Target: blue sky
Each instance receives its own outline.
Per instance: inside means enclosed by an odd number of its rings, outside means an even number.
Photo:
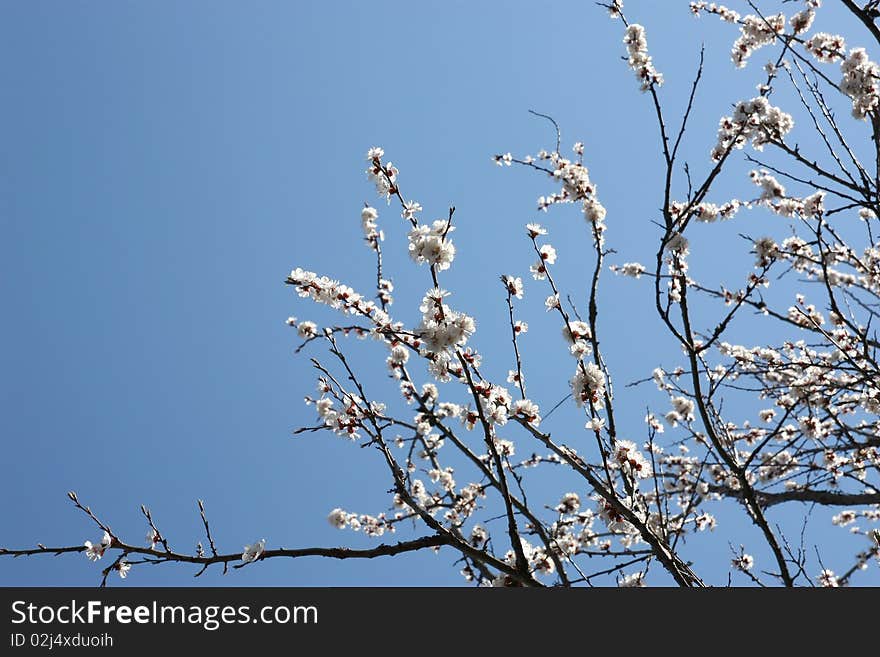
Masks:
[[[548,124],[527,114],[529,108],[554,115],[562,127],[565,149],[579,139],[608,213],[609,245],[619,250],[618,262],[650,259],[659,233],[651,223],[661,203],[659,146],[650,108],[622,59],[622,25],[589,2],[269,2],[32,2],[0,4],[0,78],[4,91],[0,160],[0,283],[6,319],[0,327],[0,430],[6,447],[0,489],[0,546],[75,544],[100,535],[65,499],[70,489],[130,541],[147,534],[137,508],[146,503],[175,548],[190,549],[202,536],[195,500],[204,498],[220,549],[229,552],[264,536],[269,546],[372,545],[370,538],[330,528],[325,517],[334,506],[374,514],[387,508],[389,483],[374,456],[328,434],[291,438],[291,430],[314,419],[301,400],[314,389],[307,356],[291,355],[298,342],[283,320],[289,315],[321,321],[330,317],[301,304],[282,282],[290,269],[299,265],[356,285],[372,277],[372,254],[362,244],[358,209],[376,198],[364,174],[366,148],[379,144],[400,168],[403,192],[425,206],[424,219],[442,217],[455,204],[459,255],[444,279],[457,307],[476,315],[488,372],[501,379],[511,365],[499,273],[526,275],[532,258],[521,227],[536,218],[535,198],[552,190],[548,180],[489,162],[498,151],[522,155],[554,144]],[[718,120],[739,99],[753,96],[762,54],[747,71],[735,71],[727,54],[737,32],[715,20],[690,18],[686,2],[626,2],[630,19],[647,25],[650,51],[668,81],[662,92],[672,116],[682,105],[704,41],[708,68],[684,151],[695,170],[706,170]],[[461,585],[449,553],[357,562],[308,560],[268,562],[222,577],[218,568],[193,581],[190,567],[138,568],[128,581],[138,585]],[[621,383],[679,361],[652,310],[648,286],[608,276],[603,293],[606,356]],[[521,310],[534,329],[524,347],[529,382],[543,391],[545,408],[565,394],[569,369],[554,322],[543,314],[544,288],[530,282]],[[753,258],[735,236],[770,220],[757,212],[705,234],[709,248],[693,253],[694,270],[735,286]],[[397,285],[397,316],[411,322],[429,278],[406,260],[404,228],[397,209],[379,203],[388,270]],[[81,557],[0,560],[0,583],[7,585],[94,585],[100,569]],[[584,299],[586,230],[575,208],[540,216],[560,254],[559,277],[575,298]],[[702,574],[726,582],[726,543],[755,541],[754,530],[735,519],[715,537],[692,544],[693,555],[721,552]],[[625,391],[619,384],[621,403],[630,405],[623,431],[640,440],[650,391]],[[379,345],[357,345],[368,383],[391,394]],[[729,175],[718,187],[716,200],[752,193],[744,176]],[[552,504],[562,492],[552,473],[533,484]],[[830,6],[818,18],[827,31],[853,24]],[[561,433],[583,422],[560,411],[551,429]],[[858,547],[844,542],[838,567],[845,568]],[[818,510],[812,521],[824,533],[831,514]]]

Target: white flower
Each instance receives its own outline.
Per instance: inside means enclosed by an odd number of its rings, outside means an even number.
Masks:
[[[646,91],[654,85],[661,86],[665,78],[653,66],[652,59],[648,54],[646,37],[644,27],[638,24],[631,24],[627,27],[623,41],[627,46],[629,56],[628,63],[641,83],[641,90]]]
[[[643,572],[636,572],[629,575],[623,575],[618,582],[618,587],[626,588],[641,587],[645,587],[644,576]]]
[[[755,267],[765,267],[770,265],[777,257],[779,253],[779,248],[777,243],[770,237],[763,237],[756,240],[754,244],[755,248],[756,260]]]
[[[709,13],[716,14],[721,20],[731,23],[737,23],[740,19],[740,15],[736,12],[723,5],[718,5],[714,2],[710,3],[701,0],[690,3],[690,8],[693,14],[698,18],[700,10]]]
[[[486,529],[479,525],[475,525],[470,536],[470,543],[475,546],[480,547],[489,539],[489,534]]]
[[[264,551],[265,547],[266,539],[262,539],[254,544],[246,545],[244,546],[244,550],[241,558],[244,563],[248,563],[253,562],[260,558]]]
[[[439,395],[439,390],[436,385],[430,383],[426,383],[422,385],[421,392],[421,397],[428,402],[433,403],[438,399]]]
[[[598,366],[591,362],[583,366],[578,366],[575,374],[571,381],[572,393],[577,406],[581,407],[590,402],[597,408],[602,408],[604,403],[603,398],[605,391],[605,377],[603,372]]]
[[[852,113],[855,118],[864,119],[868,113],[876,110],[880,101],[880,86],[877,81],[880,76],[880,67],[868,58],[867,53],[864,48],[856,48],[851,50],[848,56],[840,66],[844,76],[840,84],[840,90],[852,99]]]
[[[507,275],[502,276],[502,280],[509,294],[514,296],[519,299],[522,299],[524,289],[522,279],[519,277],[515,277]]]
[[[539,548],[534,550],[531,556],[531,559],[534,564],[534,568],[536,572],[549,575],[555,573],[555,564],[551,557],[542,549]]]
[[[828,588],[835,588],[840,586],[838,578],[832,570],[826,569],[821,571],[818,580],[820,586]]]
[[[493,441],[496,450],[500,456],[509,458],[515,455],[515,447],[514,442],[503,439],[497,438]]]
[[[609,16],[612,20],[620,17],[623,6],[623,0],[613,0],[607,7]]]
[[[804,43],[804,47],[817,59],[821,62],[828,63],[841,59],[844,57],[846,47],[844,38],[839,35],[834,35],[823,32],[819,32],[814,34],[811,38]]]
[[[646,478],[652,475],[652,471],[651,464],[641,453],[633,442],[625,440],[618,440],[615,445],[613,459],[622,469],[625,472],[639,478]]]
[[[596,431],[600,431],[605,425],[605,418],[593,418],[588,422],[586,423],[585,428],[589,430]]]
[[[738,68],[744,67],[749,56],[758,49],[773,42],[777,35],[784,33],[785,18],[784,14],[780,13],[776,15],[764,17],[755,15],[747,15],[742,19],[741,34],[734,44],[731,54],[733,61]]]
[[[551,265],[555,263],[557,257],[557,253],[554,247],[548,244],[540,247],[539,251],[541,259],[544,262]]]
[[[349,521],[349,514],[340,508],[334,508],[328,516],[328,522],[337,529],[341,529],[345,528]]]
[[[657,433],[664,433],[664,427],[653,413],[648,413],[645,417],[645,421],[651,429]]]
[[[310,339],[315,337],[318,335],[317,326],[314,322],[308,321],[303,321],[298,325],[297,330],[299,337],[306,339]]]
[[[443,470],[435,469],[428,470],[429,477],[433,483],[439,483],[442,488],[448,492],[454,491],[455,487],[455,481],[453,477],[454,472],[453,468],[449,467]]]
[[[410,356],[409,350],[401,344],[397,344],[391,348],[390,354],[387,360],[390,369],[392,369],[406,364]]]
[[[808,31],[812,25],[815,15],[815,11],[809,7],[797,13],[790,18],[790,23],[795,34],[802,34]]]
[[[605,208],[594,196],[583,200],[583,210],[585,218],[590,223],[595,225],[597,231],[601,233],[607,228],[603,222],[607,212]]]
[[[781,141],[794,125],[792,116],[769,104],[765,97],[759,96],[747,101],[737,102],[732,116],[724,117],[720,120],[717,142],[711,153],[712,160],[718,163],[731,149],[741,149],[749,141],[756,150],[763,150],[763,146],[772,141]]]
[[[621,266],[613,265],[609,268],[616,274],[639,279],[646,270],[645,266],[636,262],[630,262],[622,264]]]
[[[585,339],[590,339],[592,335],[589,325],[581,321],[573,321],[568,323],[568,326],[562,328],[562,333],[563,337],[568,344],[572,345]]]
[[[118,562],[117,567],[118,572],[121,579],[126,579],[131,568],[131,564],[129,563],[123,558]]]
[[[420,307],[423,314],[422,321],[416,331],[431,352],[436,353],[442,352],[454,346],[464,346],[477,328],[473,318],[463,313],[454,311],[447,305],[443,303],[443,298],[449,294],[436,288],[427,292]]]
[[[682,256],[687,256],[689,252],[689,241],[681,233],[675,232],[666,245],[669,251],[677,253]]]
[[[361,214],[362,226],[365,239],[372,250],[378,251],[379,247],[379,242],[384,240],[384,234],[378,228],[376,221],[378,218],[378,211],[374,208],[368,206],[362,209]]]
[[[395,183],[397,179],[398,171],[390,161],[384,164],[380,161],[385,152],[380,148],[374,147],[369,150],[367,156],[370,165],[366,171],[368,177],[375,185],[378,195],[383,196],[390,202],[390,195],[396,191]]]
[[[526,225],[526,227],[528,233],[531,238],[537,238],[538,236],[547,235],[547,230],[537,223],[530,223]]]
[[[419,203],[415,201],[407,201],[404,205],[402,212],[402,216],[404,219],[411,220],[415,218],[416,213],[421,212],[423,209]]]
[[[743,553],[742,555],[733,559],[731,563],[732,567],[739,571],[746,572],[750,571],[754,565],[754,559],[750,554]]]
[[[112,538],[106,530],[100,544],[94,544],[90,541],[85,541],[84,545],[86,548],[85,553],[88,559],[92,561],[96,561],[102,558],[105,552],[110,546],[112,542]]]
[[[323,397],[314,402],[318,416],[326,420],[332,414],[335,416],[333,409],[333,401],[331,398]]]
[[[704,513],[694,517],[694,522],[695,526],[698,531],[703,531],[708,528],[713,531],[717,524],[715,517],[708,513]]]
[[[823,203],[826,193],[823,191],[818,191],[802,200],[804,208],[802,214],[809,217],[817,217],[824,213],[824,207]]]
[[[427,263],[441,271],[448,269],[453,261],[456,253],[455,247],[448,238],[448,233],[453,231],[454,227],[449,224],[448,220],[440,220],[434,221],[430,228],[424,225],[420,225],[409,232],[409,250],[411,258],[418,264]]]
[[[689,422],[695,419],[694,411],[695,407],[695,403],[688,398],[679,396],[671,399],[673,410],[665,416],[668,423],[673,427],[677,426],[678,422]]]
[[[575,358],[580,359],[592,353],[592,347],[584,340],[576,340],[570,347],[570,352]]]
[[[527,422],[536,426],[540,423],[541,419],[539,406],[535,403],[528,399],[522,399],[513,403],[512,415],[521,417]]]
[[[569,492],[562,496],[560,503],[556,506],[556,510],[560,513],[573,514],[579,509],[581,504],[580,498],[577,493]]]
[[[540,261],[530,266],[530,272],[535,280],[546,280],[547,271],[543,261]]]

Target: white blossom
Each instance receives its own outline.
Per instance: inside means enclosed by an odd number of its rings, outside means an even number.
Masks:
[[[310,321],[304,321],[299,323],[297,330],[299,337],[306,339],[310,339],[315,337],[318,335],[317,324]]]
[[[94,544],[90,541],[85,541],[84,545],[86,549],[85,553],[88,559],[92,561],[96,561],[102,558],[105,552],[112,545],[112,538],[106,530],[99,544]]]
[[[440,220],[434,221],[431,227],[420,225],[412,230],[409,234],[409,250],[411,258],[418,264],[426,263],[442,271],[448,269],[454,259],[456,251],[455,247],[448,237],[448,233],[453,231],[454,227],[449,224],[448,220]]]
[[[823,569],[817,579],[821,587],[830,588],[836,588],[840,586],[838,577],[835,575],[834,571],[827,569]]]
[[[618,581],[618,587],[625,588],[638,588],[647,586],[644,580],[644,573],[640,572],[635,572],[628,575],[622,575]]]
[[[751,571],[754,565],[754,559],[751,554],[742,553],[741,555],[733,559],[731,563],[734,569],[744,572]]]
[[[249,545],[245,545],[243,551],[241,559],[245,563],[249,563],[255,561],[261,557],[265,549],[266,538]]]
[[[855,118],[865,119],[868,113],[875,111],[880,103],[880,87],[878,87],[878,77],[880,77],[880,67],[868,58],[867,52],[863,47],[850,50],[848,57],[841,64],[843,79],[840,84],[841,91],[852,99],[852,113]]]
[[[514,277],[509,275],[502,276],[502,281],[509,294],[519,299],[522,299],[524,289],[522,279],[518,277]]]
[[[823,32],[818,32],[805,42],[804,46],[815,58],[821,62],[826,63],[834,62],[842,59],[845,55],[846,44],[844,38],[839,35],[834,35]]]
[[[628,65],[632,68],[641,84],[641,90],[645,91],[654,86],[661,86],[664,80],[662,75],[654,68],[652,59],[648,53],[644,26],[637,24],[630,24],[627,28],[625,33],[624,42],[627,46],[628,56]]]
[[[619,266],[613,264],[610,268],[614,273],[625,276],[639,279],[646,270],[645,266],[636,262],[629,262]]]
[[[349,519],[349,514],[340,508],[334,508],[328,516],[328,522],[337,529],[343,529],[348,525]]]
[[[749,142],[755,150],[763,150],[763,146],[772,141],[782,141],[794,125],[793,117],[770,104],[765,97],[760,96],[747,101],[741,101],[735,106],[733,115],[720,119],[717,143],[713,149],[711,155],[713,161],[719,161],[732,149],[740,149]]]
[[[571,380],[572,391],[575,402],[580,407],[591,403],[596,408],[601,408],[605,405],[603,399],[606,391],[605,386],[605,375],[599,367],[591,362],[577,368],[574,376]]]

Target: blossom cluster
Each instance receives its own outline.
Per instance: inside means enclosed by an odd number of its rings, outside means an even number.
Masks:
[[[552,205],[562,203],[581,203],[583,213],[586,220],[593,228],[593,237],[601,242],[605,227],[606,210],[599,199],[596,186],[590,178],[589,171],[582,161],[563,158],[558,152],[549,152],[542,150],[537,155],[537,162],[547,162],[552,168],[546,169],[552,178],[562,184],[560,191],[538,198],[538,210],[546,211]],[[575,145],[575,152],[582,156],[584,146],[579,143]],[[528,155],[524,162],[530,164],[535,163],[535,159]]]
[[[370,248],[375,251],[379,251],[379,242],[384,241],[384,234],[378,229],[377,220],[379,215],[377,210],[370,206],[366,206],[361,212],[362,226],[364,233],[365,240]]]
[[[432,226],[419,225],[409,232],[409,252],[412,259],[419,264],[426,263],[440,271],[448,269],[451,265],[454,259],[456,251],[454,244],[448,239],[448,234],[454,230],[449,221],[441,219],[433,222]]]
[[[693,204],[676,201],[670,202],[669,213],[674,220],[682,222],[691,216],[702,223],[712,223],[719,220],[727,220],[733,218],[744,205],[748,208],[748,204],[735,198],[722,204],[718,204],[705,201]]]
[[[425,343],[427,349],[436,354],[447,353],[450,348],[464,346],[477,329],[474,319],[465,313],[454,311],[444,302],[444,298],[450,295],[447,291],[437,288],[433,288],[426,293],[421,304],[422,320],[415,332]]]
[[[626,474],[632,478],[648,478],[653,474],[651,464],[638,449],[634,442],[623,440],[617,440],[614,449],[612,457],[613,463],[622,469]]]
[[[381,159],[384,155],[384,150],[379,147],[371,147],[367,154],[367,159],[370,165],[366,171],[369,179],[374,183],[378,195],[385,198],[390,202],[391,196],[397,193],[397,178],[399,171],[391,162],[383,163]]]
[[[628,57],[628,64],[635,73],[641,84],[641,90],[646,91],[655,86],[661,86],[664,81],[663,75],[656,70],[653,64],[652,59],[648,52],[645,28],[641,25],[633,23],[627,27],[623,41],[627,45]]]
[[[786,196],[786,189],[775,177],[765,170],[752,170],[749,175],[753,183],[761,189],[761,195],[757,202],[780,216],[787,217],[801,216],[807,218],[821,216],[824,211],[824,199],[827,192],[820,190],[802,199]]]
[[[382,310],[372,301],[365,298],[350,287],[326,276],[320,276],[314,272],[296,268],[289,273],[287,280],[288,284],[294,286],[300,297],[309,298],[315,302],[329,306],[346,314],[361,315],[370,319],[378,327],[390,327],[392,323],[389,315]]]
[[[859,119],[864,119],[870,113],[875,112],[880,104],[880,67],[869,58],[864,48],[854,48],[840,66],[843,76],[840,86],[841,91],[852,99],[852,110],[853,116]]]
[[[730,23],[739,23],[741,14],[723,5],[712,2],[699,1],[690,3],[690,10],[695,16],[699,16],[700,12],[704,12],[716,15],[723,20]]]
[[[334,508],[328,516],[328,522],[334,527],[338,529],[343,529],[348,528],[354,531],[362,531],[366,536],[379,537],[383,535],[387,532],[393,533],[395,530],[393,523],[388,519],[385,513],[381,513],[376,516],[361,514],[349,513],[340,508]]]
[[[817,32],[804,42],[804,48],[821,63],[830,63],[841,61],[842,78],[839,84],[839,90],[852,100],[852,113],[855,118],[864,119],[870,114],[876,111],[880,105],[880,85],[878,79],[880,75],[880,67],[870,59],[865,48],[853,48],[846,54],[846,42],[843,36],[824,32]]]
[[[817,32],[810,37],[803,45],[808,51],[812,55],[819,61],[825,63],[831,63],[843,59],[845,55],[846,46],[844,37],[823,32]]]
[[[785,24],[785,15],[780,13],[775,15],[766,17],[755,15],[747,15],[742,19],[740,37],[735,41],[731,54],[734,64],[739,68],[745,67],[748,59],[754,52],[762,47],[770,44],[780,35],[784,32]]]
[[[880,461],[880,450],[871,443],[849,448],[835,444],[841,417],[863,417],[880,412],[880,390],[860,369],[868,366],[859,327],[799,295],[792,306],[775,314],[790,324],[826,337],[835,348],[824,351],[806,342],[789,342],[779,349],[733,345],[698,331],[682,346],[713,390],[747,376],[757,381],[763,403],[754,422],[722,421],[711,399],[690,388],[685,369],[655,370],[652,378],[671,404],[664,412],[646,413],[650,440],[641,447],[616,435],[605,363],[597,348],[596,324],[569,318],[550,270],[559,256],[555,247],[537,240],[548,232],[536,222],[525,226],[537,257],[530,274],[552,287],[544,306],[562,316],[561,336],[578,363],[570,382],[572,401],[587,412],[587,429],[594,432],[603,458],[597,466],[566,445],[556,445],[549,457],[526,453],[513,461],[524,445],[511,433],[521,425],[540,439],[541,408],[526,396],[519,350],[515,369],[508,370],[509,389],[484,377],[480,355],[470,343],[477,327],[473,317],[449,306],[449,292],[439,287],[437,274],[449,268],[455,256],[449,219],[420,224],[421,205],[404,199],[396,183],[399,171],[382,162],[381,148],[367,156],[379,194],[399,197],[403,216],[412,226],[408,236],[410,259],[430,266],[433,286],[422,298],[419,323],[409,330],[349,287],[311,272],[294,270],[288,280],[302,296],[371,321],[369,332],[385,344],[387,366],[414,414],[401,421],[385,416],[385,406],[345,391],[334,381],[319,381],[320,398],[312,400],[324,427],[349,438],[374,434],[371,425],[394,426],[407,488],[396,487],[393,516],[355,514],[336,508],[328,518],[332,525],[380,536],[402,519],[427,515],[439,517],[478,550],[497,543],[482,524],[462,531],[502,471],[520,478],[518,471],[546,462],[569,462],[607,474],[611,489],[567,492],[552,509],[558,516],[545,526],[531,522],[516,550],[509,549],[502,560],[519,570],[523,554],[531,576],[551,576],[576,554],[607,554],[616,538],[626,550],[648,538],[714,530],[718,522],[707,504],[730,495],[744,496],[749,489],[798,491],[807,472],[832,481],[866,481],[867,472]],[[688,276],[689,239],[684,235],[690,219],[707,224],[733,218],[742,208],[763,207],[780,216],[808,220],[810,225],[826,221],[825,192],[820,190],[803,197],[791,196],[771,172],[761,169],[749,173],[759,198],[712,203],[702,192],[687,202],[669,202],[662,241],[671,303],[683,300],[683,286],[697,286]],[[793,235],[780,241],[768,236],[750,239],[758,272],[749,275],[747,289],[708,291],[729,305],[750,302],[755,288],[769,285],[768,270],[780,261],[807,278],[846,287],[880,291],[880,249],[870,247],[860,254],[836,244],[827,247]],[[605,211],[583,159],[584,145],[578,141],[571,159],[547,150],[521,160],[507,154],[494,157],[499,165],[521,164],[545,172],[560,185],[557,192],[539,199],[540,211],[559,203],[580,203],[596,245],[603,245]],[[737,103],[731,116],[722,119],[712,159],[718,163],[734,148],[780,144],[793,127],[793,118],[762,96]],[[695,12],[706,11],[741,25],[739,64],[783,33],[785,17],[743,18],[716,4],[693,3]],[[663,81],[653,68],[641,26],[627,27],[628,58],[646,90]],[[446,464],[444,445],[455,445],[482,469],[482,483],[458,486],[456,471]],[[446,387],[414,383],[408,363],[418,356],[438,382],[455,381],[465,387],[466,401],[448,401]],[[527,323],[515,319],[513,300],[524,297],[523,279],[514,273],[500,276],[509,306],[514,342],[529,330]],[[844,91],[854,99],[872,95],[870,62],[850,53],[852,88]],[[463,559],[462,575],[485,584],[513,584],[516,579],[504,573],[489,579],[479,563]],[[378,213],[368,205],[361,213],[364,236],[371,248],[384,238],[377,225]],[[803,43],[827,59],[842,43],[816,35]],[[815,3],[789,20],[795,35],[811,29]],[[693,443],[673,442],[671,450],[653,442],[663,431],[687,434]],[[730,563],[733,569],[752,575],[755,558],[741,550]],[[647,273],[640,262],[610,266],[613,272],[637,279]],[[457,437],[454,421],[484,437],[476,448]],[[618,573],[620,586],[644,586],[644,572]],[[290,319],[305,338],[323,335],[315,324]],[[876,424],[867,419],[854,423],[861,435],[876,435]],[[852,514],[840,513],[833,522],[841,527],[855,524]],[[711,364],[708,355],[712,343],[723,359]],[[874,218],[869,202],[860,214],[867,224]],[[708,456],[688,453],[694,446],[707,448]],[[717,449],[730,449],[726,460],[713,456]],[[596,507],[584,509],[585,494],[591,495]],[[864,100],[866,114],[875,106]]]
[[[604,405],[603,399],[606,392],[606,380],[603,371],[595,364],[591,362],[586,364],[580,363],[570,383],[574,400],[579,407],[590,405],[600,410]]]
[[[109,548],[113,546],[114,540],[109,533],[105,530],[102,538],[99,543],[93,543],[87,539],[84,543],[85,554],[88,560],[93,561],[97,561],[101,559]],[[115,570],[121,579],[126,579],[131,568],[131,563],[123,556],[116,560],[112,566],[113,570]]]
[[[620,265],[612,265],[609,267],[611,271],[617,274],[633,278],[638,279],[644,274],[646,270],[645,266],[640,263],[634,262],[630,262]]]
[[[717,143],[711,154],[712,160],[718,162],[732,149],[741,149],[747,143],[757,150],[762,150],[764,145],[773,141],[781,141],[793,127],[794,122],[792,117],[777,107],[771,105],[765,97],[760,96],[747,101],[739,101],[735,107],[732,116],[724,117],[720,120]]]

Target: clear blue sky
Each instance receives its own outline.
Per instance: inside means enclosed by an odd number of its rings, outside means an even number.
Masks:
[[[535,198],[552,190],[548,181],[521,170],[495,168],[489,157],[508,150],[519,156],[553,144],[548,125],[526,113],[531,108],[554,115],[562,127],[566,146],[583,139],[588,163],[608,211],[609,245],[621,252],[613,261],[649,260],[658,234],[651,222],[661,202],[659,146],[648,103],[623,61],[622,27],[590,2],[165,2],[5,2],[0,3],[0,143],[0,294],[4,307],[0,338],[0,431],[4,447],[0,485],[0,546],[73,544],[100,536],[64,497],[72,489],[121,535],[136,542],[147,532],[137,507],[146,503],[175,548],[190,549],[202,537],[195,500],[204,498],[220,548],[227,552],[265,536],[269,546],[372,545],[370,538],[330,528],[325,517],[334,506],[374,514],[387,508],[389,483],[376,457],[328,434],[291,438],[291,430],[314,420],[301,398],[314,389],[307,357],[291,355],[298,342],[283,320],[290,314],[322,321],[329,317],[301,304],[282,280],[297,265],[356,284],[372,276],[372,256],[363,246],[358,209],[376,198],[363,173],[366,148],[379,144],[401,169],[401,187],[424,206],[427,220],[456,205],[458,260],[444,278],[457,306],[478,316],[477,346],[484,352],[489,373],[502,378],[511,364],[498,274],[527,275],[531,258],[521,227],[535,218]],[[747,71],[735,71],[727,56],[737,31],[714,20],[690,18],[686,2],[626,2],[630,19],[647,25],[650,50],[668,82],[662,93],[674,114],[691,82],[701,41],[707,43],[707,73],[685,151],[693,167],[705,170],[719,117],[738,99],[753,96],[763,55]],[[679,362],[651,308],[648,286],[608,276],[603,293],[605,350],[618,382],[619,408],[628,405],[623,432],[643,441],[645,404],[665,402],[648,390],[626,391],[621,384]],[[216,568],[194,583],[216,585],[461,585],[449,552],[357,563],[319,560],[272,561],[222,577]],[[521,309],[533,328],[524,346],[529,383],[545,392],[540,403],[549,407],[565,394],[571,362],[561,352],[557,327],[543,313],[544,288],[530,282]],[[735,233],[757,231],[770,217],[757,213],[705,231],[707,243],[730,243],[730,252],[694,249],[693,271],[733,287],[752,258]],[[95,585],[100,569],[81,556],[0,560],[0,585]],[[378,204],[400,319],[412,320],[429,279],[407,261],[399,211]],[[585,296],[582,254],[589,238],[575,208],[542,217],[560,254],[559,277],[577,299]],[[720,584],[727,580],[727,541],[757,545],[754,530],[738,519],[691,545],[694,558],[714,552],[714,562],[699,573]],[[191,567],[135,568],[128,582],[134,585],[190,585]],[[378,364],[366,381],[393,399],[377,344],[354,362]],[[751,193],[745,176],[726,178],[713,200]],[[550,475],[535,480],[533,498],[564,493]],[[843,541],[844,551],[824,558],[831,568],[848,566],[857,544]],[[548,427],[562,436],[583,422],[561,412]],[[820,13],[821,27],[835,32],[842,12],[831,6]],[[824,534],[831,514],[819,509],[811,522]]]

